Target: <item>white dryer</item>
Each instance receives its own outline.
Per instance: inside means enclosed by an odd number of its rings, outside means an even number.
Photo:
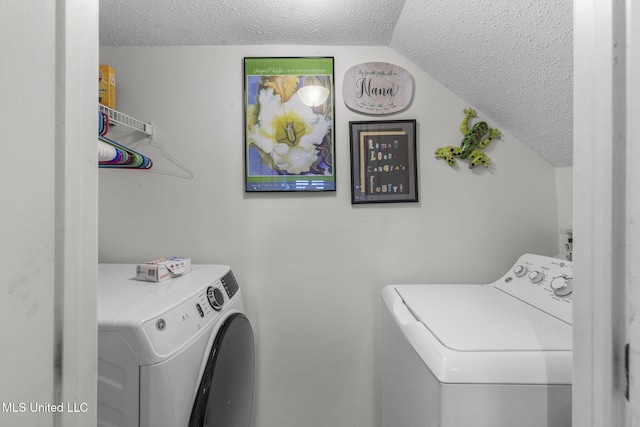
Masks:
[[[99,264],[98,337],[98,427],[247,427],[252,424],[254,375],[254,342],[252,328],[245,314],[241,291],[229,266],[215,265],[194,265],[191,272],[177,278],[157,283],[135,280],[136,264]]]
[[[383,289],[382,325],[383,343],[383,426],[391,427],[571,427],[572,344],[572,262],[525,253],[501,279],[489,285],[470,284],[464,285],[390,285]]]

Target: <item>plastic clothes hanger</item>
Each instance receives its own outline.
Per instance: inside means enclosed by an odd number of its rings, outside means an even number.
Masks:
[[[120,156],[116,156],[114,159],[105,161],[99,161],[99,167],[106,168],[131,168],[148,169],[152,167],[152,162],[149,158],[118,143],[103,136],[99,136],[99,141],[113,147]]]
[[[152,167],[152,162],[149,158],[126,147],[104,136],[109,130],[109,119],[108,115],[102,112],[98,112],[98,147],[99,167],[104,168],[131,168],[148,169]]]

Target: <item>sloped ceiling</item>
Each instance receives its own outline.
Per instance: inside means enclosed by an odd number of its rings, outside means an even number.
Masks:
[[[572,165],[573,80],[572,57],[573,33],[573,0],[455,0],[123,0],[100,0],[100,44],[104,46],[244,45],[278,45],[389,46],[405,56],[486,116],[498,126],[524,143],[555,167]]]

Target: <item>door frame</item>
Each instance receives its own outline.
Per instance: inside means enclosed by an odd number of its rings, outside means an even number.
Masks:
[[[627,233],[634,216],[626,208],[640,204],[637,192],[640,183],[630,160],[634,152],[628,141],[636,140],[640,133],[631,113],[640,111],[635,105],[640,98],[637,93],[628,91],[638,80],[629,69],[638,69],[637,60],[628,48],[634,41],[640,41],[633,23],[638,20],[638,5],[633,6],[632,0],[589,0],[574,2],[574,166],[573,170],[574,276],[574,372],[573,425],[583,427],[621,427],[627,425],[625,350],[627,323],[626,305],[633,251],[628,250],[640,243],[637,230],[633,236]]]

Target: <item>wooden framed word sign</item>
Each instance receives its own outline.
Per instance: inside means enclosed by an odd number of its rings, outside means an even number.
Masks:
[[[400,66],[379,62],[371,62],[357,65],[350,68],[345,74],[343,82],[343,98],[345,103],[350,109],[364,114],[379,115],[395,113],[403,110],[408,107],[411,102],[413,94],[413,79],[410,73]]]
[[[350,122],[351,158],[352,167],[351,176],[351,182],[352,204],[384,202],[418,202],[416,147],[416,120],[398,120],[391,121]]]

